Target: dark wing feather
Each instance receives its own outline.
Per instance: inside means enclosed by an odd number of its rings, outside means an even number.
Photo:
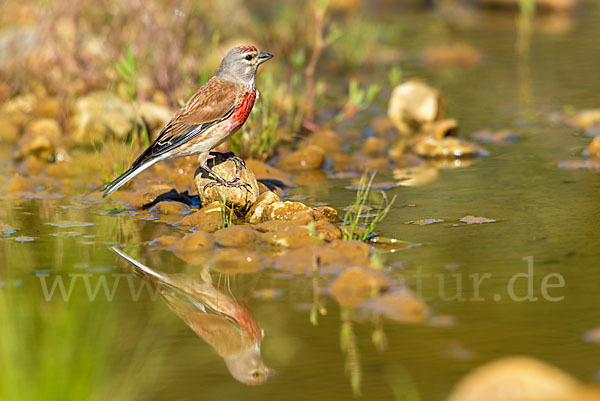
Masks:
[[[214,125],[228,118],[235,110],[237,91],[235,84],[217,77],[213,77],[194,94],[183,107],[163,129],[155,140],[132,164],[133,168],[164,154],[196,137]]]

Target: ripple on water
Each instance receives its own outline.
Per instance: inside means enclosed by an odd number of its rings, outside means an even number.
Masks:
[[[81,235],[81,233],[80,232],[72,231],[66,231],[62,232],[59,232],[51,234],[51,236],[58,237],[66,238],[71,237],[76,237]]]
[[[66,228],[83,227],[92,226],[95,224],[93,223],[88,222],[68,221],[57,221],[55,222],[50,222],[46,224],[50,224],[49,225],[61,228]]]

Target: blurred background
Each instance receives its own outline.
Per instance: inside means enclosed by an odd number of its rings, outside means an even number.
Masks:
[[[0,400],[211,400],[244,399],[487,400],[599,400],[596,384],[600,379],[600,306],[597,288],[600,144],[600,99],[599,61],[600,7],[595,0],[322,0],[307,1],[171,0],[159,1],[3,0],[0,4],[0,364]],[[416,291],[415,275],[422,272],[435,276],[421,289],[423,313],[407,314],[405,300],[377,298],[379,303],[357,305],[335,295],[336,270],[331,276],[306,273],[297,254],[282,264],[281,253],[263,255],[265,263],[248,270],[217,270],[219,274],[235,276],[229,290],[246,301],[264,332],[263,357],[279,373],[262,386],[248,387],[233,380],[221,358],[161,302],[144,290],[133,300],[130,286],[140,289],[141,280],[122,281],[111,300],[100,295],[90,302],[88,286],[73,284],[72,273],[88,276],[94,289],[102,276],[111,289],[117,273],[130,271],[107,247],[120,244],[148,266],[172,273],[199,270],[190,260],[166,250],[157,239],[186,232],[161,209],[149,215],[122,206],[134,204],[127,192],[114,202],[84,195],[120,174],[188,98],[214,74],[223,55],[233,46],[248,43],[276,55],[256,76],[260,97],[246,125],[221,149],[284,169],[289,156],[320,132],[335,131],[339,149],[334,157],[326,152],[315,172],[289,173],[296,185],[281,196],[313,205],[327,204],[342,212],[354,200],[356,180],[365,169],[376,169],[389,197],[399,197],[376,232],[411,243],[406,249],[383,253],[384,274]],[[389,106],[394,88],[416,79],[437,89],[436,99],[455,121],[444,137],[460,132],[460,149],[485,158],[449,159],[408,146]],[[527,272],[527,256],[535,257],[535,295],[545,275],[560,272],[567,284],[555,293],[566,298],[561,302],[515,302],[506,297],[506,284],[514,274]],[[193,160],[150,171],[133,188],[143,190],[151,179],[193,192]],[[72,292],[68,302],[57,296],[47,301],[42,284],[44,276],[50,289],[59,277]],[[499,399],[484,390],[508,376],[508,388],[523,390]],[[447,293],[480,294],[485,302],[463,302],[439,296],[445,278]],[[493,276],[477,293],[468,274],[490,272]],[[466,224],[462,217],[483,216],[493,224]],[[368,151],[363,144],[374,137],[377,146]],[[517,291],[527,291],[529,283],[520,280]],[[518,354],[526,358],[495,361]]]

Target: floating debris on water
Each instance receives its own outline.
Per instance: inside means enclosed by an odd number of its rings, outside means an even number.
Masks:
[[[466,216],[462,218],[459,221],[469,224],[479,224],[496,222],[496,220],[494,219],[484,217]]]
[[[558,168],[569,170],[595,170],[600,169],[600,162],[595,160],[565,160],[567,161],[562,161],[557,164]]]
[[[17,230],[7,224],[0,224],[0,237],[7,237],[11,235],[17,231]]]
[[[429,225],[431,224],[444,222],[444,220],[443,219],[439,219],[431,218],[429,219],[422,219],[413,221],[409,221],[405,222],[405,224],[424,225]]]
[[[15,241],[22,242],[31,242],[35,240],[35,237],[21,236],[15,238]]]

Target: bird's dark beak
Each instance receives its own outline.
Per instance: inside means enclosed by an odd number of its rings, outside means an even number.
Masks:
[[[259,56],[258,57],[258,64],[261,64],[265,62],[274,57],[272,54],[265,52],[260,52]]]

